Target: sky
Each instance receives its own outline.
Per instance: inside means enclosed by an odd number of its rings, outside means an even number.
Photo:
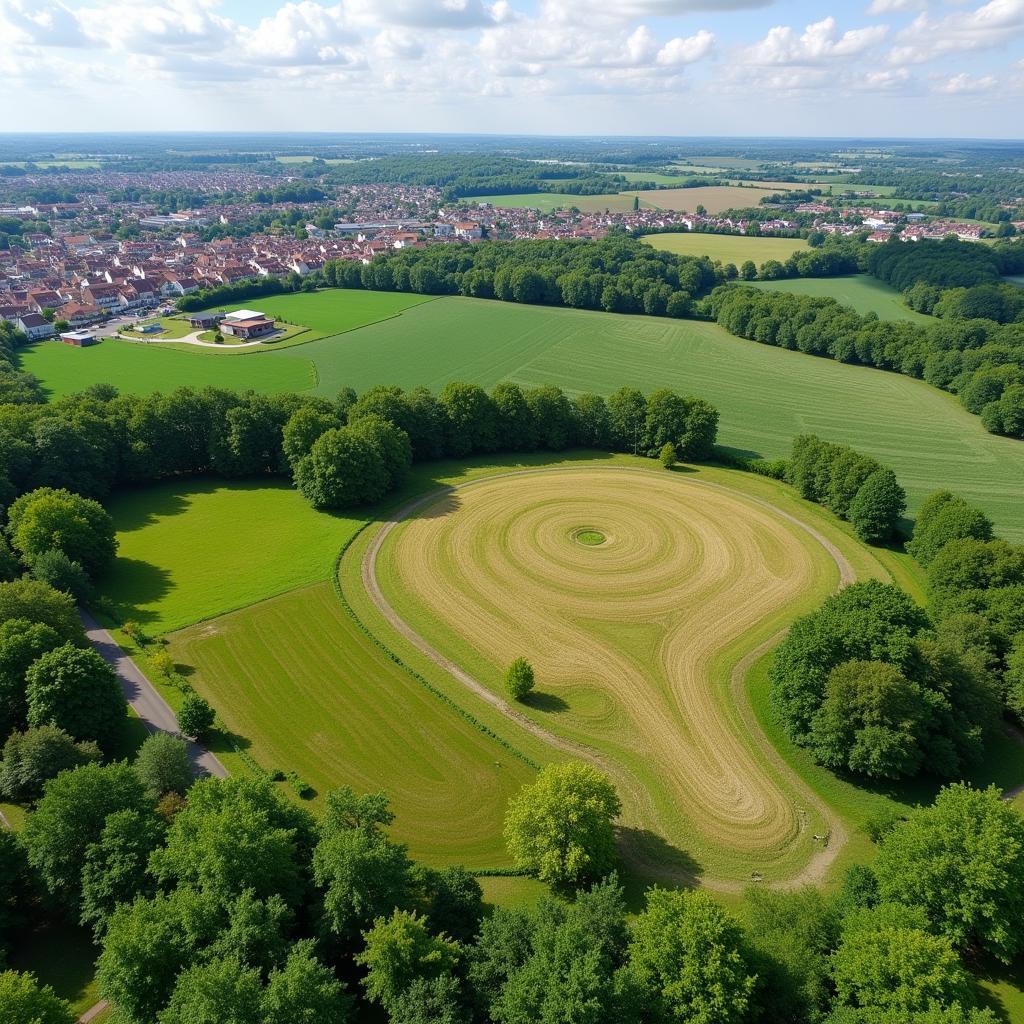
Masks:
[[[544,134],[837,136],[1003,138],[1024,136],[1024,0],[654,0],[152,0],[0,0],[0,131],[145,130],[451,131]]]

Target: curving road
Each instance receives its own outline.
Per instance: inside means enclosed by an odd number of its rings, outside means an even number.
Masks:
[[[80,608],[79,615],[87,636],[93,647],[115,671],[127,702],[135,711],[150,733],[166,732],[176,736],[181,736],[175,713],[135,663],[117,643],[109,632],[100,626],[86,610]],[[195,775],[226,778],[228,773],[217,757],[207,749],[184,737]]]

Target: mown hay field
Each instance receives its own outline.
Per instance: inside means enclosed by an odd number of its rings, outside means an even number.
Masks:
[[[153,636],[260,601],[275,594],[329,578],[332,564],[341,546],[361,525],[362,519],[315,511],[297,491],[282,481],[224,482],[205,480],[175,480],[147,487],[121,491],[106,502],[115,524],[119,546],[118,557],[103,582],[103,591],[121,621],[134,620]]]
[[[645,190],[624,194],[630,196],[639,196],[641,205],[668,210],[696,213],[698,205],[703,206],[709,214],[718,214],[730,209],[741,209],[759,206],[761,199],[773,194],[778,189],[754,187],[722,186],[700,186],[692,188]]]
[[[726,235],[698,232],[670,232],[645,236],[644,241],[659,250],[681,255],[704,256],[724,264],[732,263],[738,268],[749,259],[759,267],[768,260],[784,262],[796,252],[807,249],[807,241],[803,239]]]
[[[750,654],[777,640],[781,630],[855,573],[885,576],[885,569],[859,546],[830,529],[829,537],[787,511],[752,495],[737,473],[711,477],[598,465],[491,477],[439,496],[394,525],[384,525],[363,555],[361,579],[390,625],[381,636],[399,633],[405,643],[426,642],[420,653],[450,659],[500,699],[504,667],[516,656],[527,656],[537,672],[537,692],[517,710],[552,737],[554,751],[591,760],[610,773],[624,801],[622,849],[633,872],[654,877],[739,884],[756,871],[773,880],[815,876],[829,857],[811,837],[842,829],[825,804],[784,765],[745,715],[743,688]],[[604,544],[579,543],[580,530],[604,535]],[[464,678],[465,700],[477,699]]]
[[[386,791],[396,814],[393,836],[409,844],[412,855],[431,864],[462,863],[477,869],[509,865],[500,835],[507,799],[534,776],[534,769],[447,705],[386,655],[345,611],[329,582],[288,593],[171,635],[168,646],[176,661],[190,671],[189,683],[210,700],[230,730],[244,738],[249,753],[266,769],[294,770],[320,793],[346,783],[360,792]]]
[[[833,298],[842,305],[851,307],[861,314],[875,313],[882,320],[906,320],[918,323],[935,323],[933,318],[910,309],[903,301],[899,292],[883,282],[864,274],[827,278],[798,278],[781,280],[746,282],[752,286],[768,290],[817,297]]]

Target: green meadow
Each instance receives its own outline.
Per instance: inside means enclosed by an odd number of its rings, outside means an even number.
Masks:
[[[315,385],[313,366],[298,361],[274,364],[262,358],[230,359],[216,352],[182,345],[173,350],[158,345],[112,340],[107,340],[85,348],[76,348],[50,340],[29,345],[19,353],[20,366],[41,380],[51,398],[58,398],[98,383],[111,383],[124,392],[140,394],[171,390],[181,386],[199,387],[210,386],[268,393],[307,389]]]
[[[504,379],[528,386],[556,384],[571,392],[593,391],[607,395],[624,384],[646,390],[667,387],[708,398],[721,412],[720,441],[727,446],[769,457],[786,455],[796,434],[809,432],[865,450],[893,467],[908,490],[912,510],[932,490],[947,486],[987,509],[1006,536],[1024,540],[1024,444],[985,433],[978,418],[966,412],[954,397],[908,377],[774,348],[733,337],[714,324],[446,297],[409,307],[400,315],[340,334],[349,319],[333,321],[338,334],[288,349],[227,356],[219,353],[158,351],[154,347],[111,342],[83,351],[48,342],[30,347],[23,355],[23,367],[38,375],[53,394],[64,394],[104,380],[126,391],[145,392],[186,384],[247,388],[265,392],[313,389],[330,396],[346,385],[361,391],[381,382],[438,389],[456,378],[489,387]],[[764,283],[765,287],[806,285],[892,317],[906,312],[895,295],[861,277]],[[331,330],[328,307],[362,293],[344,291],[282,297],[272,308],[298,321],[316,320],[320,330]]]
[[[769,281],[747,282],[753,287],[802,295],[833,298],[842,305],[851,307],[861,314],[875,313],[882,320],[908,320],[920,323],[934,322],[932,318],[911,309],[903,302],[900,293],[883,282],[864,274],[852,276],[825,278],[799,278]]]
[[[315,511],[290,485],[279,481],[222,483],[206,479],[168,482],[119,492],[106,502],[118,530],[119,554],[103,585],[104,594],[113,604],[120,621],[136,620],[148,634],[157,635],[329,577],[331,564],[341,546],[357,529],[362,520]]]
[[[681,255],[696,256],[705,256],[725,264],[731,263],[738,267],[750,259],[759,267],[769,260],[785,261],[796,252],[804,250],[808,247],[805,239],[799,239],[716,234],[701,232],[671,232],[645,236],[644,241],[659,250]]]

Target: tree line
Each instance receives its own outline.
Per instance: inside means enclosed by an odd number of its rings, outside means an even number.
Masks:
[[[1024,438],[1024,323],[999,324],[991,320],[949,320],[927,325],[898,321],[881,321],[874,315],[863,316],[831,299],[731,287],[715,289],[707,304],[717,322],[732,334],[766,344],[829,357],[844,362],[871,366],[912,376],[958,395],[965,408],[982,417],[983,424],[990,432]]]
[[[1024,906],[1024,819],[997,794],[956,784],[942,791],[933,805],[873,824],[878,850],[873,865],[848,868],[837,890],[748,888],[732,914],[707,892],[648,888],[633,920],[618,878],[614,826],[621,805],[608,779],[587,763],[548,765],[510,801],[504,834],[513,858],[549,880],[560,898],[544,896],[530,909],[485,909],[479,881],[463,867],[435,869],[418,864],[386,832],[393,819],[385,793],[329,792],[318,820],[262,778],[191,781],[182,741],[159,735],[146,740],[135,761],[84,762],[50,779],[20,834],[0,833],[0,937],[14,942],[39,914],[62,914],[91,928],[99,945],[97,986],[125,1024],[195,1024],[206,1021],[263,1024],[384,1019],[394,1024],[504,1024],[567,1020],[582,1024],[745,1024],[781,1020],[797,1024],[996,1024],[991,1010],[980,1008],[967,963],[982,955],[1009,964],[1024,944],[1018,925]],[[28,974],[0,973],[0,1009],[7,1020],[72,1024],[69,1007]]]
[[[1024,547],[995,538],[991,521],[983,512],[949,491],[938,491],[923,503],[906,550],[927,570],[928,609],[922,609],[895,585],[869,581],[848,587],[796,622],[774,655],[770,673],[773,705],[791,738],[828,768],[878,779],[911,777],[923,771],[942,778],[957,778],[979,761],[1006,712],[1024,722]],[[781,470],[804,497],[821,502],[841,516],[859,479],[870,480],[870,461],[846,447],[825,444],[815,437],[797,437],[792,458]],[[900,491],[890,510],[893,526],[904,504]]]
[[[0,505],[9,521],[18,496],[42,488],[65,488],[87,498],[104,498],[117,484],[149,482],[179,475],[211,475],[230,478],[293,475],[298,488],[318,507],[343,507],[377,500],[395,485],[413,461],[510,451],[560,450],[581,446],[659,457],[668,443],[678,459],[703,460],[713,455],[719,413],[709,403],[662,389],[648,394],[624,387],[606,399],[589,393],[570,399],[555,385],[523,390],[513,384],[499,384],[489,393],[475,385],[452,381],[436,395],[424,388],[374,387],[360,396],[344,388],[334,400],[305,394],[262,395],[221,390],[180,388],[169,394],[122,395],[106,384],[47,404],[0,405]]]
[[[729,278],[706,257],[681,256],[656,250],[620,231],[601,241],[577,240],[534,240],[487,242],[471,246],[440,244],[421,249],[406,248],[378,255],[369,265],[354,261],[328,261],[324,268],[301,278],[297,275],[282,280],[256,279],[218,288],[202,290],[177,300],[178,308],[185,311],[204,309],[245,299],[324,286],[496,299],[504,301],[682,318],[693,313],[695,299]]]

